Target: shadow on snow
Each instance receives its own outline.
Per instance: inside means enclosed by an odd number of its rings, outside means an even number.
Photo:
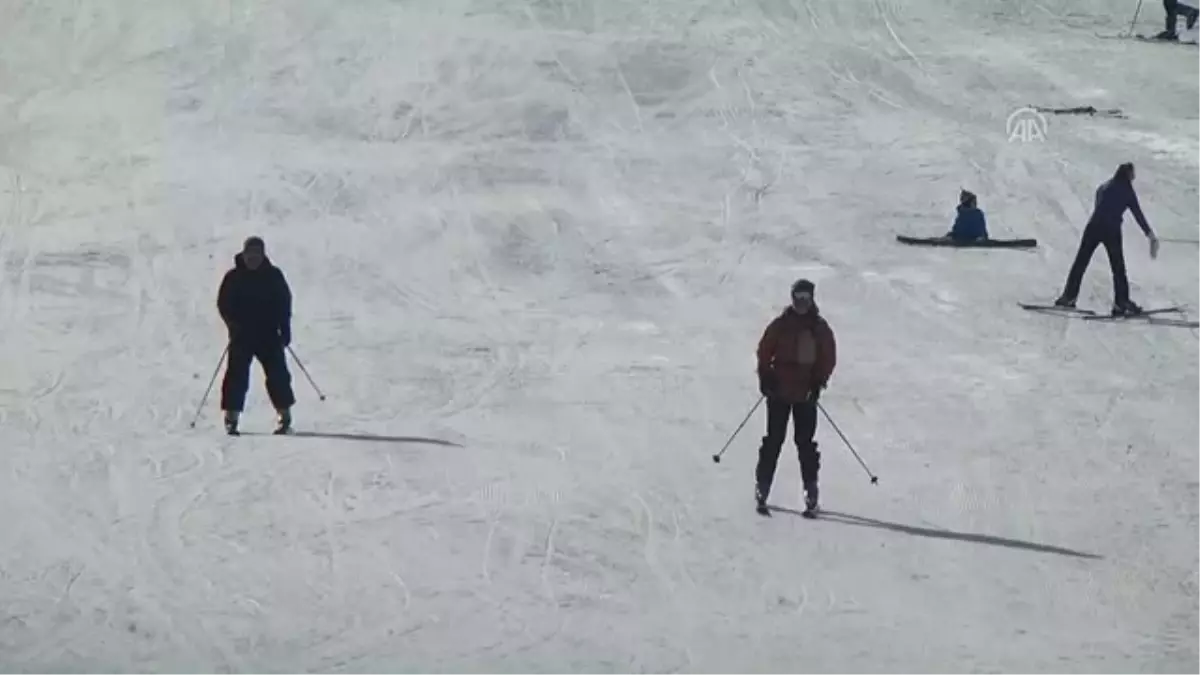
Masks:
[[[1102,556],[1061,547],[989,535],[925,528],[872,519],[833,511],[820,510],[818,520],[886,530],[924,537],[971,542],[1088,559],[1103,559]],[[771,510],[801,515],[799,511],[783,507],[770,506]]]

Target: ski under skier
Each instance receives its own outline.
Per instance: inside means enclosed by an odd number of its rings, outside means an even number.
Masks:
[[[1200,16],[1200,12],[1197,8],[1183,3],[1178,0],[1163,0],[1165,15],[1165,30],[1155,36],[1155,39],[1166,40],[1178,40],[1177,25],[1178,16],[1183,15],[1186,19],[1187,30],[1191,30],[1195,27]]]
[[[960,193],[960,202],[957,208],[957,215],[951,230],[944,236],[956,242],[970,242],[989,239],[984,212],[978,208],[976,195],[964,189]]]
[[[1159,240],[1145,219],[1133,186],[1135,175],[1134,165],[1128,162],[1120,165],[1110,179],[1099,186],[1096,193],[1094,210],[1085,228],[1076,257],[1068,275],[1064,290],[1054,305],[1074,309],[1085,272],[1097,247],[1104,245],[1110,262],[1114,286],[1113,316],[1126,316],[1142,314],[1142,308],[1130,300],[1129,289],[1123,250],[1122,224],[1124,211],[1130,211],[1150,243],[1151,258],[1157,258]]]
[[[291,322],[292,294],[283,272],[266,257],[264,241],[253,235],[245,241],[242,251],[234,256],[235,266],[226,273],[220,286],[217,303],[219,312],[227,327],[229,338],[227,367],[222,384],[221,407],[225,414],[226,432],[236,435],[248,388],[252,362],[256,358],[263,367],[268,395],[278,415],[277,433],[288,433],[291,428],[291,408],[295,402],[285,351],[291,340]]]
[[[836,365],[836,341],[831,327],[821,315],[814,298],[815,287],[811,281],[801,279],[792,285],[790,305],[766,327],[757,348],[757,370],[760,389],[767,402],[767,435],[763,437],[756,469],[756,496],[758,512],[767,513],[767,502],[790,418],[794,420],[794,435],[805,494],[806,512],[815,513],[818,507],[818,479],[820,455],[814,439],[817,425],[817,404],[820,393],[827,385]]]

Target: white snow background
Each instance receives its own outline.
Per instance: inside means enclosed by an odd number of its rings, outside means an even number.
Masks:
[[[1098,38],[1127,30],[1134,0],[542,0],[6,1],[0,7],[0,669],[8,671],[952,671],[1193,672],[1197,671],[1197,333],[1177,326],[1081,321],[1021,311],[1017,301],[1051,301],[1060,290],[1098,186],[1122,160],[1136,162],[1141,202],[1165,243],[1156,262],[1128,217],[1125,245],[1135,301],[1197,307],[1198,64],[1195,48]],[[824,521],[753,513],[753,467],[765,416],[760,408],[718,465],[710,460],[757,398],[753,349],[799,276],[815,280],[818,301],[839,337],[840,365],[822,402],[881,481],[875,487],[822,417]],[[214,294],[244,236],[260,234],[295,291],[294,348],[329,399],[322,404],[293,361],[298,437],[224,437],[214,390],[195,429],[187,427],[225,343]],[[994,237],[1037,237],[1036,251],[925,250],[896,244],[895,234],[937,235],[949,228],[960,186],[977,192]],[[1050,115],[1044,141],[1010,141],[1005,119],[1022,105],[1120,107],[1128,119]],[[794,445],[785,444],[772,502],[794,510],[802,503]],[[1080,304],[1106,311],[1112,295],[1107,259],[1097,251]],[[265,435],[273,421],[257,365],[243,427]],[[1137,30],[1161,30],[1161,6],[1146,1]]]

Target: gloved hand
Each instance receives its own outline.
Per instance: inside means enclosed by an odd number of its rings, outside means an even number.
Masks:
[[[285,349],[290,345],[291,339],[291,332],[290,325],[284,323],[279,330],[279,335],[281,344]]]
[[[226,324],[230,343],[237,342],[242,338],[242,331],[240,325],[236,323],[230,322]]]
[[[818,384],[810,390],[805,400],[809,403],[815,404],[819,401],[820,393],[828,384],[823,382]]]
[[[770,371],[764,371],[759,373],[759,389],[761,394],[765,397],[770,398],[774,396],[777,383],[774,373]]]
[[[1151,259],[1157,259],[1160,246],[1160,241],[1154,233],[1150,233],[1148,237],[1150,245],[1150,253]]]

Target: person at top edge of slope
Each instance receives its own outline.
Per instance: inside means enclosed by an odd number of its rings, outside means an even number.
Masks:
[[[245,240],[242,251],[234,256],[234,267],[225,274],[218,292],[217,307],[229,333],[228,360],[222,384],[221,403],[227,433],[236,435],[248,388],[252,362],[256,358],[264,368],[267,393],[278,415],[277,433],[288,433],[291,428],[291,409],[295,402],[285,351],[291,340],[292,295],[284,274],[266,255],[264,242],[260,237],[252,236]]]
[[[1054,305],[1074,309],[1085,272],[1097,247],[1103,244],[1109,259],[1114,283],[1114,304],[1112,312],[1114,316],[1142,314],[1142,308],[1129,299],[1129,286],[1124,258],[1122,228],[1124,211],[1130,211],[1150,243],[1151,258],[1157,258],[1159,241],[1143,214],[1133,185],[1135,170],[1131,161],[1119,165],[1113,176],[1098,187],[1095,196],[1095,206],[1083,233],[1077,254],[1068,275],[1064,290]]]
[[[956,218],[951,230],[944,236],[956,242],[970,242],[989,239],[985,216],[982,210],[978,208],[976,194],[964,189],[959,194],[960,202],[956,208]]]
[[[756,471],[756,498],[758,511],[765,511],[790,417],[794,420],[794,438],[797,448],[807,510],[816,511],[818,504],[818,481],[820,455],[814,438],[817,426],[817,404],[820,393],[827,385],[836,365],[836,341],[832,328],[822,315],[814,298],[815,287],[812,281],[800,279],[791,287],[791,304],[768,324],[757,346],[757,370],[760,391],[767,401],[767,433],[762,439]]]
[[[1187,5],[1176,0],[1162,0],[1165,12],[1165,30],[1155,36],[1156,39],[1167,40],[1178,40],[1177,21],[1179,15],[1183,15],[1186,19],[1187,30],[1191,30],[1195,27],[1200,16],[1200,9]]]

